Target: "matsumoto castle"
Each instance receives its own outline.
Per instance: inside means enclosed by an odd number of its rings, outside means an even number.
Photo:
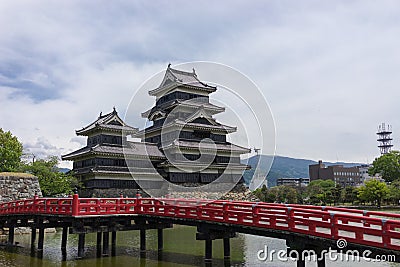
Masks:
[[[152,125],[142,130],[128,125],[121,119],[115,109],[107,114],[100,114],[96,120],[80,130],[76,130],[76,134],[80,136],[87,136],[87,143],[85,147],[63,156],[62,159],[73,161],[73,173],[85,187],[80,194],[87,196],[114,196],[119,193],[133,195],[136,189],[140,189],[142,183],[154,188],[161,187],[160,178],[175,184],[207,184],[216,180],[224,174],[229,173],[233,180],[242,182],[242,172],[249,167],[240,163],[240,155],[250,153],[250,149],[229,143],[226,139],[226,135],[236,131],[236,127],[228,126],[217,122],[213,115],[224,112],[225,108],[210,103],[209,95],[218,89],[200,81],[195,71],[189,72],[173,69],[168,65],[162,83],[156,88],[149,91],[149,95],[156,98],[155,106],[141,115],[151,121]],[[127,137],[141,138],[141,142],[129,141]]]

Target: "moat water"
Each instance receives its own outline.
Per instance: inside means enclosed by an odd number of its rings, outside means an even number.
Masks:
[[[42,258],[30,256],[30,235],[16,235],[15,240],[21,247],[11,249],[2,247],[0,251],[0,266],[14,267],[27,266],[38,266],[42,267],[59,266],[68,266],[80,267],[93,266],[100,267],[115,266],[170,267],[209,266],[204,264],[204,241],[195,241],[196,228],[184,226],[175,226],[174,228],[164,230],[164,250],[159,254],[157,250],[157,233],[153,230],[147,231],[147,251],[144,257],[140,257],[139,246],[139,231],[117,232],[117,239],[116,256],[96,258],[96,234],[88,234],[86,238],[85,256],[82,260],[77,258],[77,235],[68,235],[67,255],[63,258],[60,247],[61,241],[61,231],[45,234],[45,244]],[[231,259],[229,263],[223,261],[223,243],[219,240],[213,242],[213,257],[212,266],[297,266],[294,260],[281,261],[275,256],[272,261],[268,259],[264,261],[258,259],[257,253],[267,246],[269,251],[273,250],[286,250],[285,240],[274,239],[243,234],[239,234],[237,238],[231,239]],[[371,262],[361,258],[357,258],[350,261],[340,260],[327,260],[327,266],[341,266],[345,267],[354,266],[387,266],[400,267],[399,263],[379,262]],[[316,261],[306,262],[307,266],[316,266]]]

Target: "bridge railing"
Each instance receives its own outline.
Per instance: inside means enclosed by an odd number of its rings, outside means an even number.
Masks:
[[[0,215],[11,214],[45,214],[68,215],[72,215],[72,206],[73,198],[38,198],[36,195],[33,199],[21,200],[13,201],[5,203],[0,203]]]
[[[400,219],[400,214],[392,213],[377,211],[362,210],[349,208],[340,207],[326,206],[303,205],[298,204],[275,204],[278,205],[293,207],[297,207],[310,209],[315,210],[319,210],[331,212],[331,211],[335,212],[339,212],[341,213],[367,216],[374,216],[383,217],[387,218]]]
[[[74,195],[73,198],[72,210],[71,215],[74,216],[100,215],[126,214],[137,214],[138,210],[137,206],[138,202],[138,198],[79,198],[78,195]]]
[[[299,206],[294,207],[283,205],[278,205],[266,203],[234,202],[230,201],[206,202],[201,205],[197,205],[197,200],[173,200],[163,201],[151,199],[141,199],[139,204],[140,208],[140,213],[149,215],[219,222],[231,224],[244,225],[261,228],[267,228],[294,232],[332,239],[344,238],[350,242],[361,244],[400,250],[400,221],[363,215],[363,211],[345,213],[343,209],[339,211],[326,210],[313,208],[303,208]],[[374,214],[381,216],[388,215],[393,218],[390,213],[384,213],[374,212]]]
[[[218,222],[235,225],[239,225],[300,233],[318,237],[333,239],[345,238],[349,242],[391,249],[400,250],[400,224],[399,215],[390,213],[365,211],[332,207],[322,207],[306,205],[288,205],[271,203],[255,202],[226,201],[222,200],[215,201],[209,200],[185,199],[124,198],[80,198],[77,194],[72,197],[64,198],[36,198],[9,202],[0,204],[0,215],[15,214],[47,214],[73,216],[95,216],[119,214],[123,215],[142,214],[151,216],[170,217],[203,221]]]

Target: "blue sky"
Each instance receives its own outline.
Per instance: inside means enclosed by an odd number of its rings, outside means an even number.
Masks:
[[[248,76],[256,83],[268,100],[275,118],[277,153],[281,155],[314,159],[366,162],[379,155],[375,134],[378,123],[387,122],[393,125],[395,147],[399,146],[400,132],[399,114],[400,50],[400,2],[394,1],[141,1],[1,1],[0,6],[0,122],[0,127],[17,135],[27,149],[41,157],[51,154],[59,155],[81,147],[82,139],[76,138],[74,131],[94,120],[100,111],[109,112],[114,105],[123,114],[133,93],[147,78],[165,68],[169,62],[176,64],[191,61],[213,61],[232,66]],[[154,99],[148,97],[142,100],[152,106]],[[142,123],[137,113],[137,124]]]

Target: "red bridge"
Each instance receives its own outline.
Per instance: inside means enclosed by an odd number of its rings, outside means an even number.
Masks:
[[[14,228],[23,226],[32,228],[31,244],[33,249],[36,238],[36,229],[39,229],[38,252],[43,250],[44,229],[51,227],[63,227],[62,250],[66,247],[68,231],[79,235],[78,256],[83,258],[84,254],[85,233],[97,232],[98,255],[109,253],[109,233],[112,233],[112,247],[115,251],[116,231],[141,230],[141,250],[145,251],[145,229],[158,229],[158,246],[162,250],[162,229],[171,227],[175,224],[197,226],[197,239],[205,240],[206,260],[211,259],[212,239],[224,239],[224,251],[226,258],[229,258],[229,238],[234,237],[237,232],[285,239],[289,248],[298,250],[313,249],[322,252],[329,247],[346,250],[355,249],[360,251],[371,250],[371,256],[379,254],[395,254],[400,261],[400,214],[331,207],[300,205],[290,205],[256,202],[227,201],[221,200],[216,201],[191,199],[118,198],[79,198],[78,194],[68,198],[36,198],[16,201],[0,204],[0,227],[9,227],[8,245],[14,244]],[[340,239],[344,239],[348,242],[346,248],[336,247],[336,241]],[[317,264],[323,267],[326,262],[322,261]],[[298,261],[298,266],[304,266],[304,262]],[[103,251],[101,251],[101,240],[103,236]]]

